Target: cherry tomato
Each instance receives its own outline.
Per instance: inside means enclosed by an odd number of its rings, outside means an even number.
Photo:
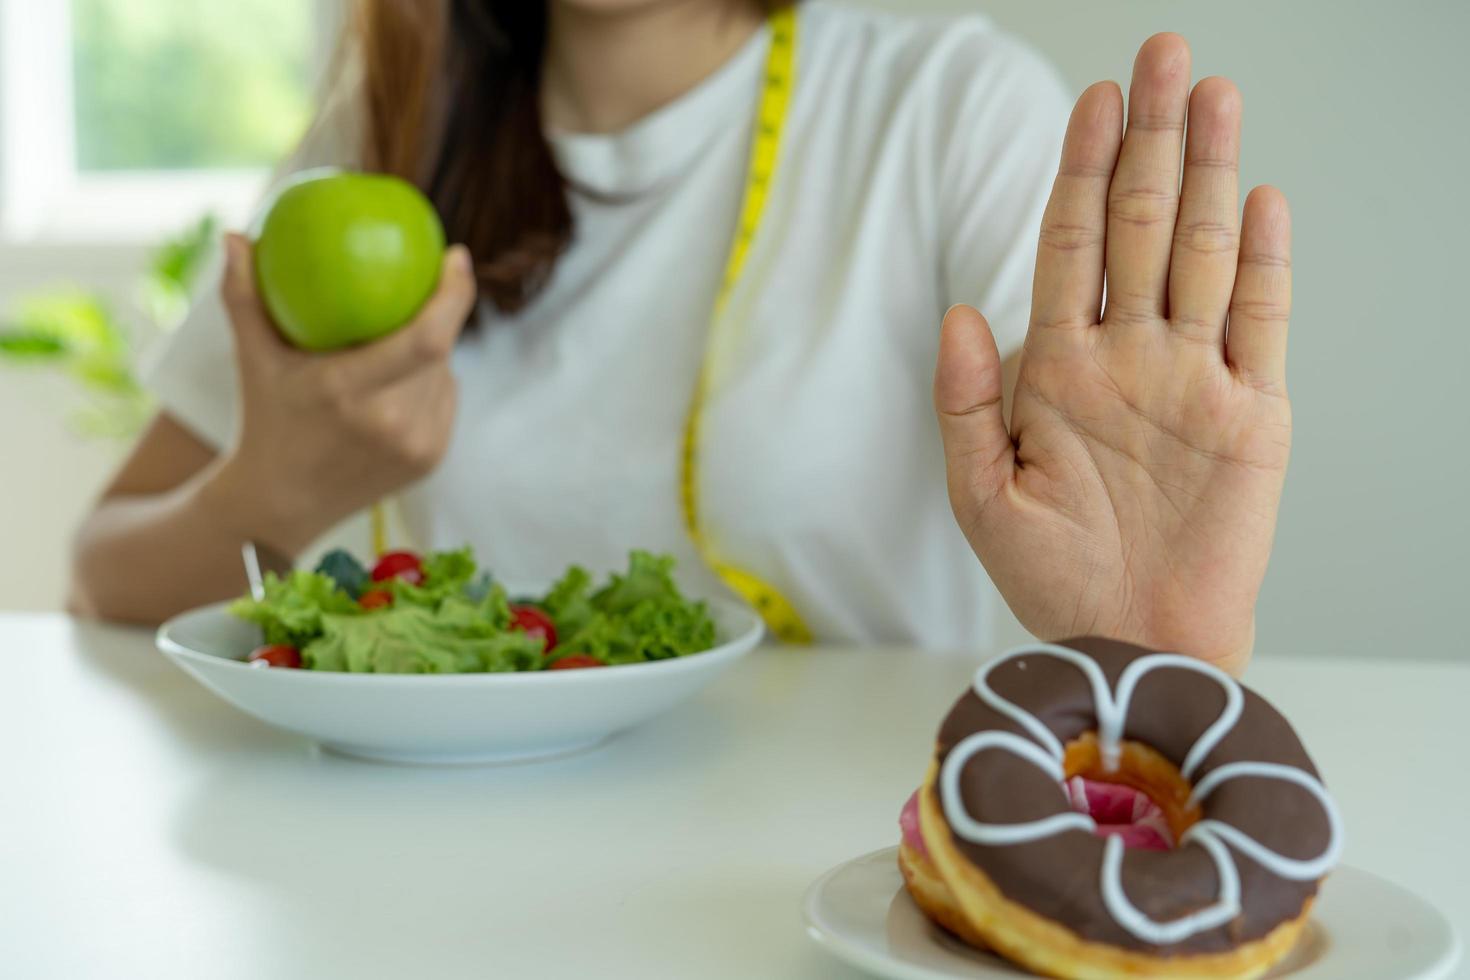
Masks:
[[[247,659],[252,665],[287,668],[300,668],[302,664],[300,652],[293,646],[286,644],[271,645],[261,646],[250,653]]]
[[[370,576],[373,581],[378,582],[394,579],[398,579],[412,585],[421,585],[424,579],[421,560],[415,553],[407,551],[395,551],[383,554],[371,570]]]
[[[587,668],[592,667],[606,667],[605,663],[596,657],[588,654],[571,654],[560,657],[551,663],[547,669],[553,670]]]
[[[373,610],[393,606],[393,595],[385,590],[374,589],[363,593],[358,600],[360,607],[366,610]]]
[[[512,614],[510,628],[522,630],[533,636],[539,635],[544,639],[544,650],[552,650],[557,644],[557,635],[553,620],[542,610],[534,606],[513,604],[509,607]]]

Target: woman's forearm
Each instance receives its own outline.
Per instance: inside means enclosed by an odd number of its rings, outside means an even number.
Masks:
[[[73,583],[69,605],[75,613],[118,621],[154,625],[186,609],[239,594],[245,585],[240,546],[246,539],[260,542],[265,553],[298,551],[311,536],[255,510],[253,495],[238,491],[238,481],[227,461],[210,465],[171,490],[149,494],[120,494],[103,499],[79,529],[75,547]],[[265,562],[284,566],[285,559]]]
[[[257,293],[251,244],[239,235],[226,236],[227,263],[222,291],[240,370],[239,432],[234,445],[221,456],[162,411],[80,531],[75,554],[72,608],[80,613],[129,622],[156,623],[184,609],[237,594],[243,587],[240,547],[247,540],[283,556],[294,556],[336,522],[428,475],[448,448],[457,404],[457,388],[450,361],[458,338],[475,306],[477,290],[470,254],[459,244],[446,250],[437,289],[410,322],[378,342],[330,354],[305,354],[286,343],[273,325]]]

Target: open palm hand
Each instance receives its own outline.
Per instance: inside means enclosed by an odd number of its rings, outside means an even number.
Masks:
[[[1114,83],[1098,83],[1081,95],[1070,120],[1057,179],[1043,220],[1035,277],[1032,315],[1009,421],[1002,410],[1000,357],[982,316],[959,306],[945,317],[935,388],[953,509],[971,544],[1021,623],[1043,639],[1095,632],[1203,657],[1234,671],[1243,667],[1254,640],[1254,604],[1266,568],[1289,451],[1291,423],[1284,376],[1290,290],[1289,219],[1283,195],[1268,186],[1255,189],[1237,212],[1240,94],[1226,78],[1203,79],[1190,93],[1190,53],[1182,37],[1165,34],[1146,41],[1136,60],[1124,134],[1122,94]]]

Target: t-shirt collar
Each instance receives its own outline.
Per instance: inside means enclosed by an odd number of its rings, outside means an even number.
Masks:
[[[682,172],[717,134],[732,126],[747,126],[755,107],[761,65],[770,32],[764,24],[726,63],[692,89],[617,133],[592,134],[552,131],[547,134],[560,170],[574,187],[598,196],[627,197],[644,194]]]

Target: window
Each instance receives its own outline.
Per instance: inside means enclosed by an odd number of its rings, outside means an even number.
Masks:
[[[308,122],[319,78],[335,35],[338,0],[234,0],[228,4],[199,0],[0,0],[0,237],[11,241],[148,242],[184,226],[209,210],[235,222],[246,217],[273,163],[289,150]]]

